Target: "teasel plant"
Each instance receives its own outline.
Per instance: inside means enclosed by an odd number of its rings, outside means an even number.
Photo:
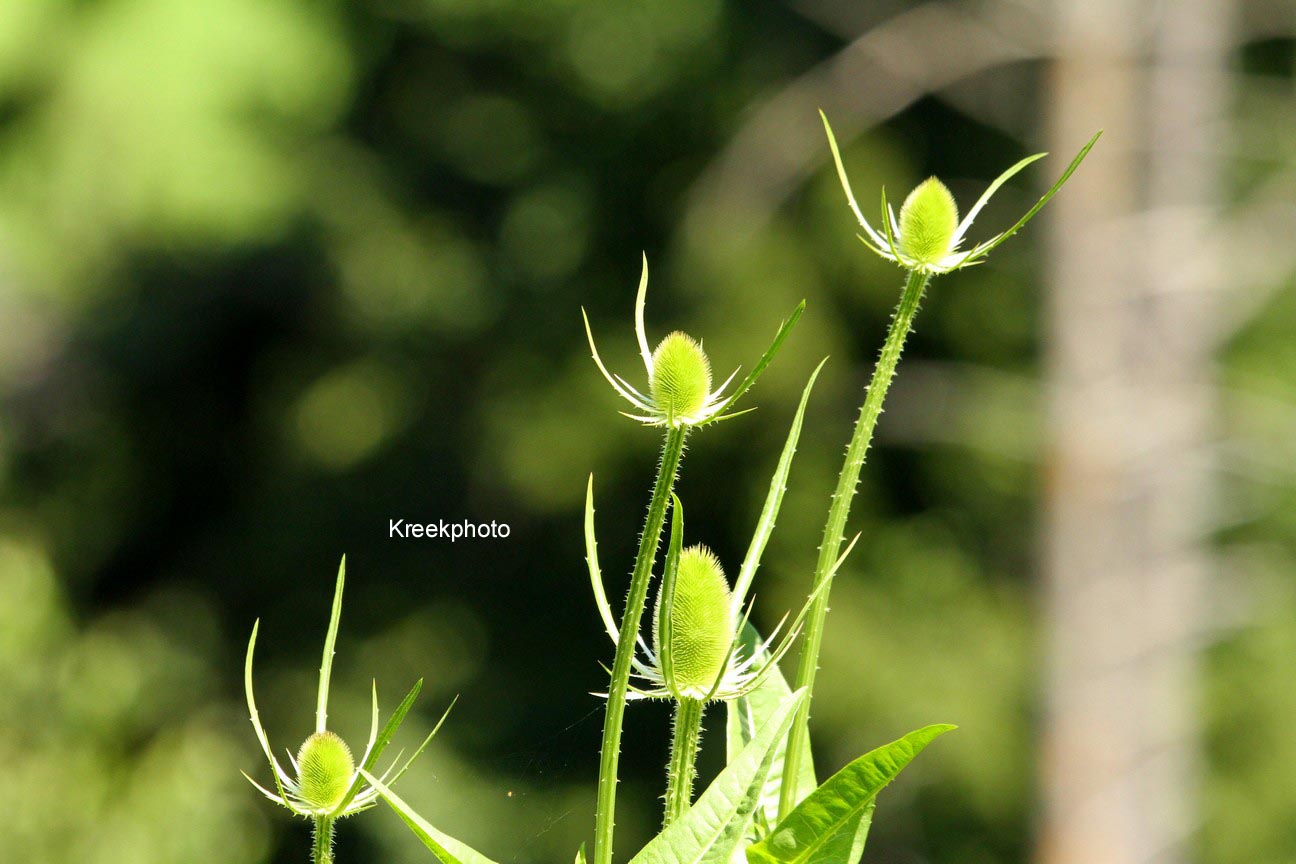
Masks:
[[[253,686],[253,664],[259,619],[253,625],[245,660],[245,691],[250,720],[272,774],[273,792],[244,772],[244,777],[268,799],[313,823],[312,860],[316,864],[334,864],[333,839],[337,821],[374,807],[380,795],[379,788],[368,781],[366,772],[375,767],[414,703],[423,685],[422,679],[416,682],[380,731],[376,680],[372,685],[371,726],[366,746],[358,766],[347,743],[327,726],[331,672],[341,615],[346,566],[344,555],[337,574],[331,614],[324,644],[316,701],[315,731],[304,740],[295,757],[290,750],[286,755],[293,771],[288,773],[274,755],[256,705]],[[433,729],[404,763],[399,754],[382,776],[381,782],[393,784],[404,774],[437,734],[449,713],[449,707]]]
[[[582,312],[591,353],[599,370],[615,391],[641,413],[626,416],[665,430],[661,456],[631,576],[610,677],[600,755],[593,854],[595,864],[611,864],[618,771],[625,706],[629,695],[636,641],[668,507],[689,431],[736,416],[731,409],[759,378],[783,344],[805,308],[803,300],[779,328],[769,348],[727,397],[723,392],[737,375],[738,369],[718,388],[712,389],[711,364],[700,343],[682,332],[672,332],[650,352],[644,323],[649,269],[644,255],[635,306],[635,334],[647,379],[647,393],[641,392],[624,379],[609,372],[597,350],[587,316]]]
[[[773,359],[804,309],[803,301],[779,328],[768,350],[736,386],[737,371],[716,388],[702,343],[676,330],[650,350],[644,323],[648,274],[645,258],[636,298],[633,329],[647,380],[638,386],[609,370],[599,353],[587,315],[583,321],[593,360],[618,397],[630,404],[629,418],[662,431],[662,451],[619,620],[609,603],[598,558],[594,527],[594,477],[588,479],[585,513],[586,558],[598,616],[616,649],[606,689],[592,856],[593,864],[612,864],[617,778],[624,714],[628,702],[657,699],[673,702],[674,718],[662,829],[630,859],[630,864],[856,864],[863,850],[878,795],[929,743],[955,727],[945,724],[926,726],[853,760],[821,783],[815,775],[807,725],[832,582],[859,535],[843,548],[851,502],[882,406],[925,291],[933,278],[983,263],[992,251],[1024,227],[1066,183],[1098,140],[1095,134],[1035,205],[1006,230],[970,245],[967,233],[994,193],[1044,153],[1023,159],[998,176],[962,218],[947,186],[933,177],[918,185],[895,214],[882,191],[877,229],[858,206],[831,128],[823,116],[829,147],[849,209],[859,224],[865,247],[905,272],[901,295],[863,400],[831,502],[805,604],[789,624],[787,614],[766,638],[750,623],[752,585],[782,503],[811,392],[822,362],[805,386],[746,554],[731,588],[719,559],[701,544],[684,547],[684,511],[674,491],[687,437],[692,431],[744,413],[733,408]],[[361,767],[353,768],[332,738],[317,739],[318,757],[294,759],[295,777],[278,769],[250,698],[251,644],[248,662],[249,707],[280,792],[263,792],[301,815],[328,820],[384,799],[442,864],[495,864],[489,858],[429,824],[390,787],[406,765],[379,777],[372,769],[390,734],[373,735]],[[705,709],[718,701],[726,707],[726,765],[694,801],[693,791]],[[647,637],[641,627],[668,511],[671,528]],[[316,735],[324,734],[327,676],[341,595],[341,577],[325,654]],[[330,766],[330,776],[354,776],[349,785],[307,780],[307,762]],[[778,666],[799,637],[802,645],[796,675],[790,684]],[[575,864],[588,864],[584,845],[575,854]]]
[[[811,391],[824,362],[818,364],[804,390],[757,526],[740,570],[739,581],[732,590],[718,557],[703,544],[682,548],[683,508],[677,496],[672,496],[671,529],[663,574],[654,606],[650,642],[638,635],[639,654],[632,659],[633,673],[627,700],[664,699],[674,703],[674,717],[663,821],[667,827],[690,806],[705,706],[735,701],[759,689],[794,642],[808,608],[808,602],[776,645],[775,641],[787,622],[787,615],[767,638],[747,647],[739,640],[750,619],[749,590],[777,518]],[[620,642],[618,626],[606,595],[598,559],[594,527],[593,476],[587,487],[585,527],[586,555],[595,602],[607,633],[614,645]]]
[[[682,816],[691,804],[704,712],[709,704],[733,702],[757,691],[792,645],[809,608],[810,597],[781,639],[777,638],[788,622],[786,614],[768,637],[746,647],[740,638],[749,625],[751,609],[738,592],[731,590],[721,562],[711,550],[700,543],[682,549],[683,508],[676,496],[672,505],[672,525],[663,575],[654,606],[650,643],[641,637],[638,641],[641,654],[633,662],[640,684],[632,683],[628,700],[661,699],[673,702],[674,716],[664,804],[663,828]],[[594,589],[606,627],[612,620],[601,586]],[[588,553],[593,584],[601,582],[595,549],[591,543]],[[854,546],[853,540],[837,563],[839,567]],[[614,629],[608,629],[614,645],[618,638]]]
[[[951,191],[935,176],[923,181],[906,196],[897,218],[882,189],[879,218],[882,230],[873,227],[858,204],[827,116],[820,112],[838,178],[850,209],[864,233],[858,237],[868,250],[905,270],[904,286],[864,397],[831,501],[812,582],[813,600],[797,670],[796,685],[807,693],[790,731],[785,768],[787,776],[796,777],[809,751],[809,714],[819,659],[835,563],[845,535],[845,528],[858,480],[890,385],[925,292],[932,278],[983,263],[991,252],[1023,228],[1068,181],[1103,134],[1099,131],[1083,146],[1058,179],[1030,209],[1006,230],[963,250],[968,229],[995,193],[1011,178],[1047,153],[1039,153],[1022,159],[997,176],[961,220]],[[801,796],[795,783],[784,782],[780,794],[779,817],[789,816]]]

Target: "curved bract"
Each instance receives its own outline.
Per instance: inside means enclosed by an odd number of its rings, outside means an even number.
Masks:
[[[310,818],[315,822],[317,864],[329,864],[332,860],[331,840],[334,821],[373,807],[379,798],[380,791],[365,779],[367,771],[373,769],[412,706],[422,686],[422,680],[417,681],[380,732],[376,682],[372,688],[371,727],[366,747],[359,764],[355,763],[351,750],[341,737],[326,728],[329,686],[342,605],[346,562],[344,556],[338,571],[329,626],[325,640],[316,705],[316,731],[305,740],[293,762],[295,776],[285,771],[274,755],[257,709],[253,687],[253,661],[259,622],[254,623],[245,659],[245,691],[251,723],[272,772],[274,790],[267,789],[245,773],[245,777],[266,797],[297,815]],[[384,782],[393,783],[403,775],[436,735],[449,712],[449,707],[431,732],[403,763],[398,759],[381,775]]]
[[[625,416],[649,425],[682,428],[705,426],[746,412],[730,412],[730,408],[756,381],[777,352],[804,309],[804,300],[780,327],[771,345],[746,377],[726,395],[739,370],[735,369],[718,387],[712,389],[711,365],[699,342],[679,331],[670,334],[650,353],[644,322],[649,267],[644,255],[636,302],[635,325],[636,338],[648,381],[647,393],[642,392],[624,378],[610,372],[604,363],[595,344],[588,317],[582,308],[585,329],[592,356],[600,372],[617,393],[634,408],[635,413],[622,412]]]
[[[750,624],[753,584],[781,507],[811,391],[823,363],[809,377],[769,484],[767,496],[732,588],[718,556],[701,543],[684,547],[684,509],[674,489],[690,430],[734,416],[733,405],[761,376],[805,308],[798,305],[750,372],[731,390],[737,370],[716,387],[703,343],[681,331],[671,332],[650,351],[644,323],[648,272],[645,257],[636,300],[634,330],[647,381],[642,390],[607,369],[595,345],[587,316],[584,325],[595,364],[613,389],[635,409],[630,418],[663,428],[663,446],[620,617],[613,613],[603,582],[595,541],[593,476],[588,483],[584,527],[588,570],[598,615],[616,651],[608,673],[591,864],[611,864],[624,712],[632,699],[665,699],[675,706],[661,830],[629,864],[856,864],[868,834],[877,794],[925,747],[952,726],[928,726],[854,761],[820,785],[815,781],[807,723],[832,582],[860,536],[846,542],[848,513],[876,424],[915,316],[933,276],[978,263],[1034,216],[1070,177],[1098,139],[1095,134],[1041,199],[1008,230],[962,251],[967,231],[996,190],[1044,153],[1023,159],[999,176],[961,220],[954,197],[942,181],[930,177],[907,195],[897,216],[881,193],[881,231],[872,228],[855,201],[831,128],[823,118],[839,179],[869,249],[907,269],[904,288],[869,382],[833,496],[806,602],[791,621],[787,614],[765,639]],[[252,628],[244,671],[250,720],[271,770],[274,790],[253,783],[270,799],[315,823],[314,864],[331,864],[334,822],[385,800],[442,864],[494,864],[489,859],[426,822],[391,788],[440,728],[440,722],[409,759],[379,775],[374,767],[413,703],[423,682],[417,682],[380,732],[374,686],[370,735],[358,764],[346,742],[327,726],[329,686],[345,581],[345,558],[339,572],[320,670],[314,730],[291,760],[292,774],[277,762],[257,711],[252,684],[253,656],[259,623]],[[695,802],[693,793],[705,711],[714,702],[730,703],[727,733],[728,764]],[[650,636],[640,633],[668,514],[669,536],[654,604]],[[794,686],[785,681],[777,665],[802,633],[806,637]],[[588,864],[583,845],[575,864]]]
[[[838,176],[849,205],[864,233],[859,239],[874,253],[909,270],[930,275],[939,275],[980,263],[998,246],[1026,225],[1063,186],[1083,161],[1103,132],[1098,132],[1084,145],[1059,178],[1027,213],[1008,229],[964,251],[959,251],[968,230],[993,195],[1010,179],[1029,165],[1048,154],[1040,153],[1029,156],[1012,165],[994,180],[960,222],[953,197],[943,183],[933,177],[918,186],[907,197],[898,220],[883,191],[880,217],[881,231],[874,228],[860,208],[848,179],[838,145],[826,116],[820,112]]]

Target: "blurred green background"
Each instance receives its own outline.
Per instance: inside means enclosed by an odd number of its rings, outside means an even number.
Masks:
[[[1080,4],[502,0],[10,0],[0,5],[0,765],[0,861],[150,863],[303,861],[309,830],[257,796],[238,771],[266,779],[240,693],[244,641],[259,616],[258,695],[272,741],[293,748],[311,730],[312,690],[337,558],[347,553],[351,571],[336,670],[334,728],[362,744],[371,676],[388,711],[416,677],[427,679],[405,746],[460,693],[458,708],[401,791],[431,821],[503,862],[566,861],[590,834],[606,644],[588,590],[579,524],[587,474],[595,472],[602,560],[614,598],[630,565],[656,457],[657,434],[627,421],[588,357],[578,311],[584,305],[610,366],[633,371],[632,309],[641,249],[650,258],[649,333],[681,328],[703,339],[718,372],[751,363],[798,299],[809,311],[751,399],[760,411],[694,437],[680,483],[692,534],[737,567],[803,382],[819,358],[832,355],[815,393],[779,527],[757,582],[758,618],[767,627],[804,595],[842,448],[900,286],[900,274],[862,249],[830,168],[815,109],[830,111],[861,199],[940,173],[965,207],[1002,168],[1034,150],[1079,148],[1054,103],[1056,41]],[[821,769],[932,721],[960,724],[883,798],[866,861],[977,864],[1068,860],[1040,842],[1047,646],[1059,621],[1045,599],[1050,369],[1050,212],[985,266],[937,281],[919,320],[850,521],[865,537],[836,584],[814,720]],[[1090,861],[1288,862],[1296,859],[1296,589],[1296,283],[1289,226],[1296,157],[1296,17],[1284,3],[1217,3],[1232,24],[1218,58],[1221,139],[1210,219],[1239,244],[1222,254],[1236,326],[1203,356],[1211,393],[1209,593],[1187,654],[1195,674],[1184,745],[1195,767],[1187,834],[1173,853]],[[619,836],[627,856],[655,827],[669,711],[662,704],[629,711]],[[391,812],[380,809],[341,826],[339,861],[429,861]],[[389,540],[388,519],[507,521],[507,541]],[[1065,164],[1051,157],[1004,189],[978,225],[1003,228]],[[1173,4],[1124,4],[1147,16],[1123,50],[1138,58]],[[1142,153],[1116,119],[1101,147]],[[1278,217],[1224,222],[1259,199]]]

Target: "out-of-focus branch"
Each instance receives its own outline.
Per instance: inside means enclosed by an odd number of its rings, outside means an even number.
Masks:
[[[712,225],[725,225],[725,231],[758,228],[827,156],[820,129],[813,121],[818,108],[828,112],[840,137],[848,138],[889,118],[923,96],[997,67],[1041,56],[1044,46],[1036,30],[1021,25],[1021,19],[979,14],[954,3],[932,2],[906,10],[855,39],[832,59],[800,77],[759,106],[694,186],[683,228],[691,236],[707,236]]]

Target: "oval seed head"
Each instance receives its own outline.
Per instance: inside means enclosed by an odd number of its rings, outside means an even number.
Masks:
[[[706,546],[697,545],[682,550],[679,560],[671,616],[672,632],[671,655],[673,678],[672,692],[677,696],[703,698],[710,692],[723,672],[734,635],[730,588],[718,558]],[[662,650],[660,635],[661,596],[659,592],[654,615],[654,640],[659,656]]]
[[[673,418],[692,416],[703,408],[710,393],[712,382],[711,365],[700,344],[684,333],[676,331],[664,338],[654,351],[652,357],[653,368],[649,383],[651,396],[657,409],[667,416]]]
[[[934,176],[919,185],[908,195],[901,208],[899,219],[900,235],[897,239],[902,252],[919,264],[935,264],[950,253],[959,218],[956,203],[948,188]]]
[[[342,801],[354,778],[355,766],[351,751],[343,740],[331,731],[313,733],[302,745],[297,756],[298,774],[301,796],[312,808],[325,811],[332,810]]]

